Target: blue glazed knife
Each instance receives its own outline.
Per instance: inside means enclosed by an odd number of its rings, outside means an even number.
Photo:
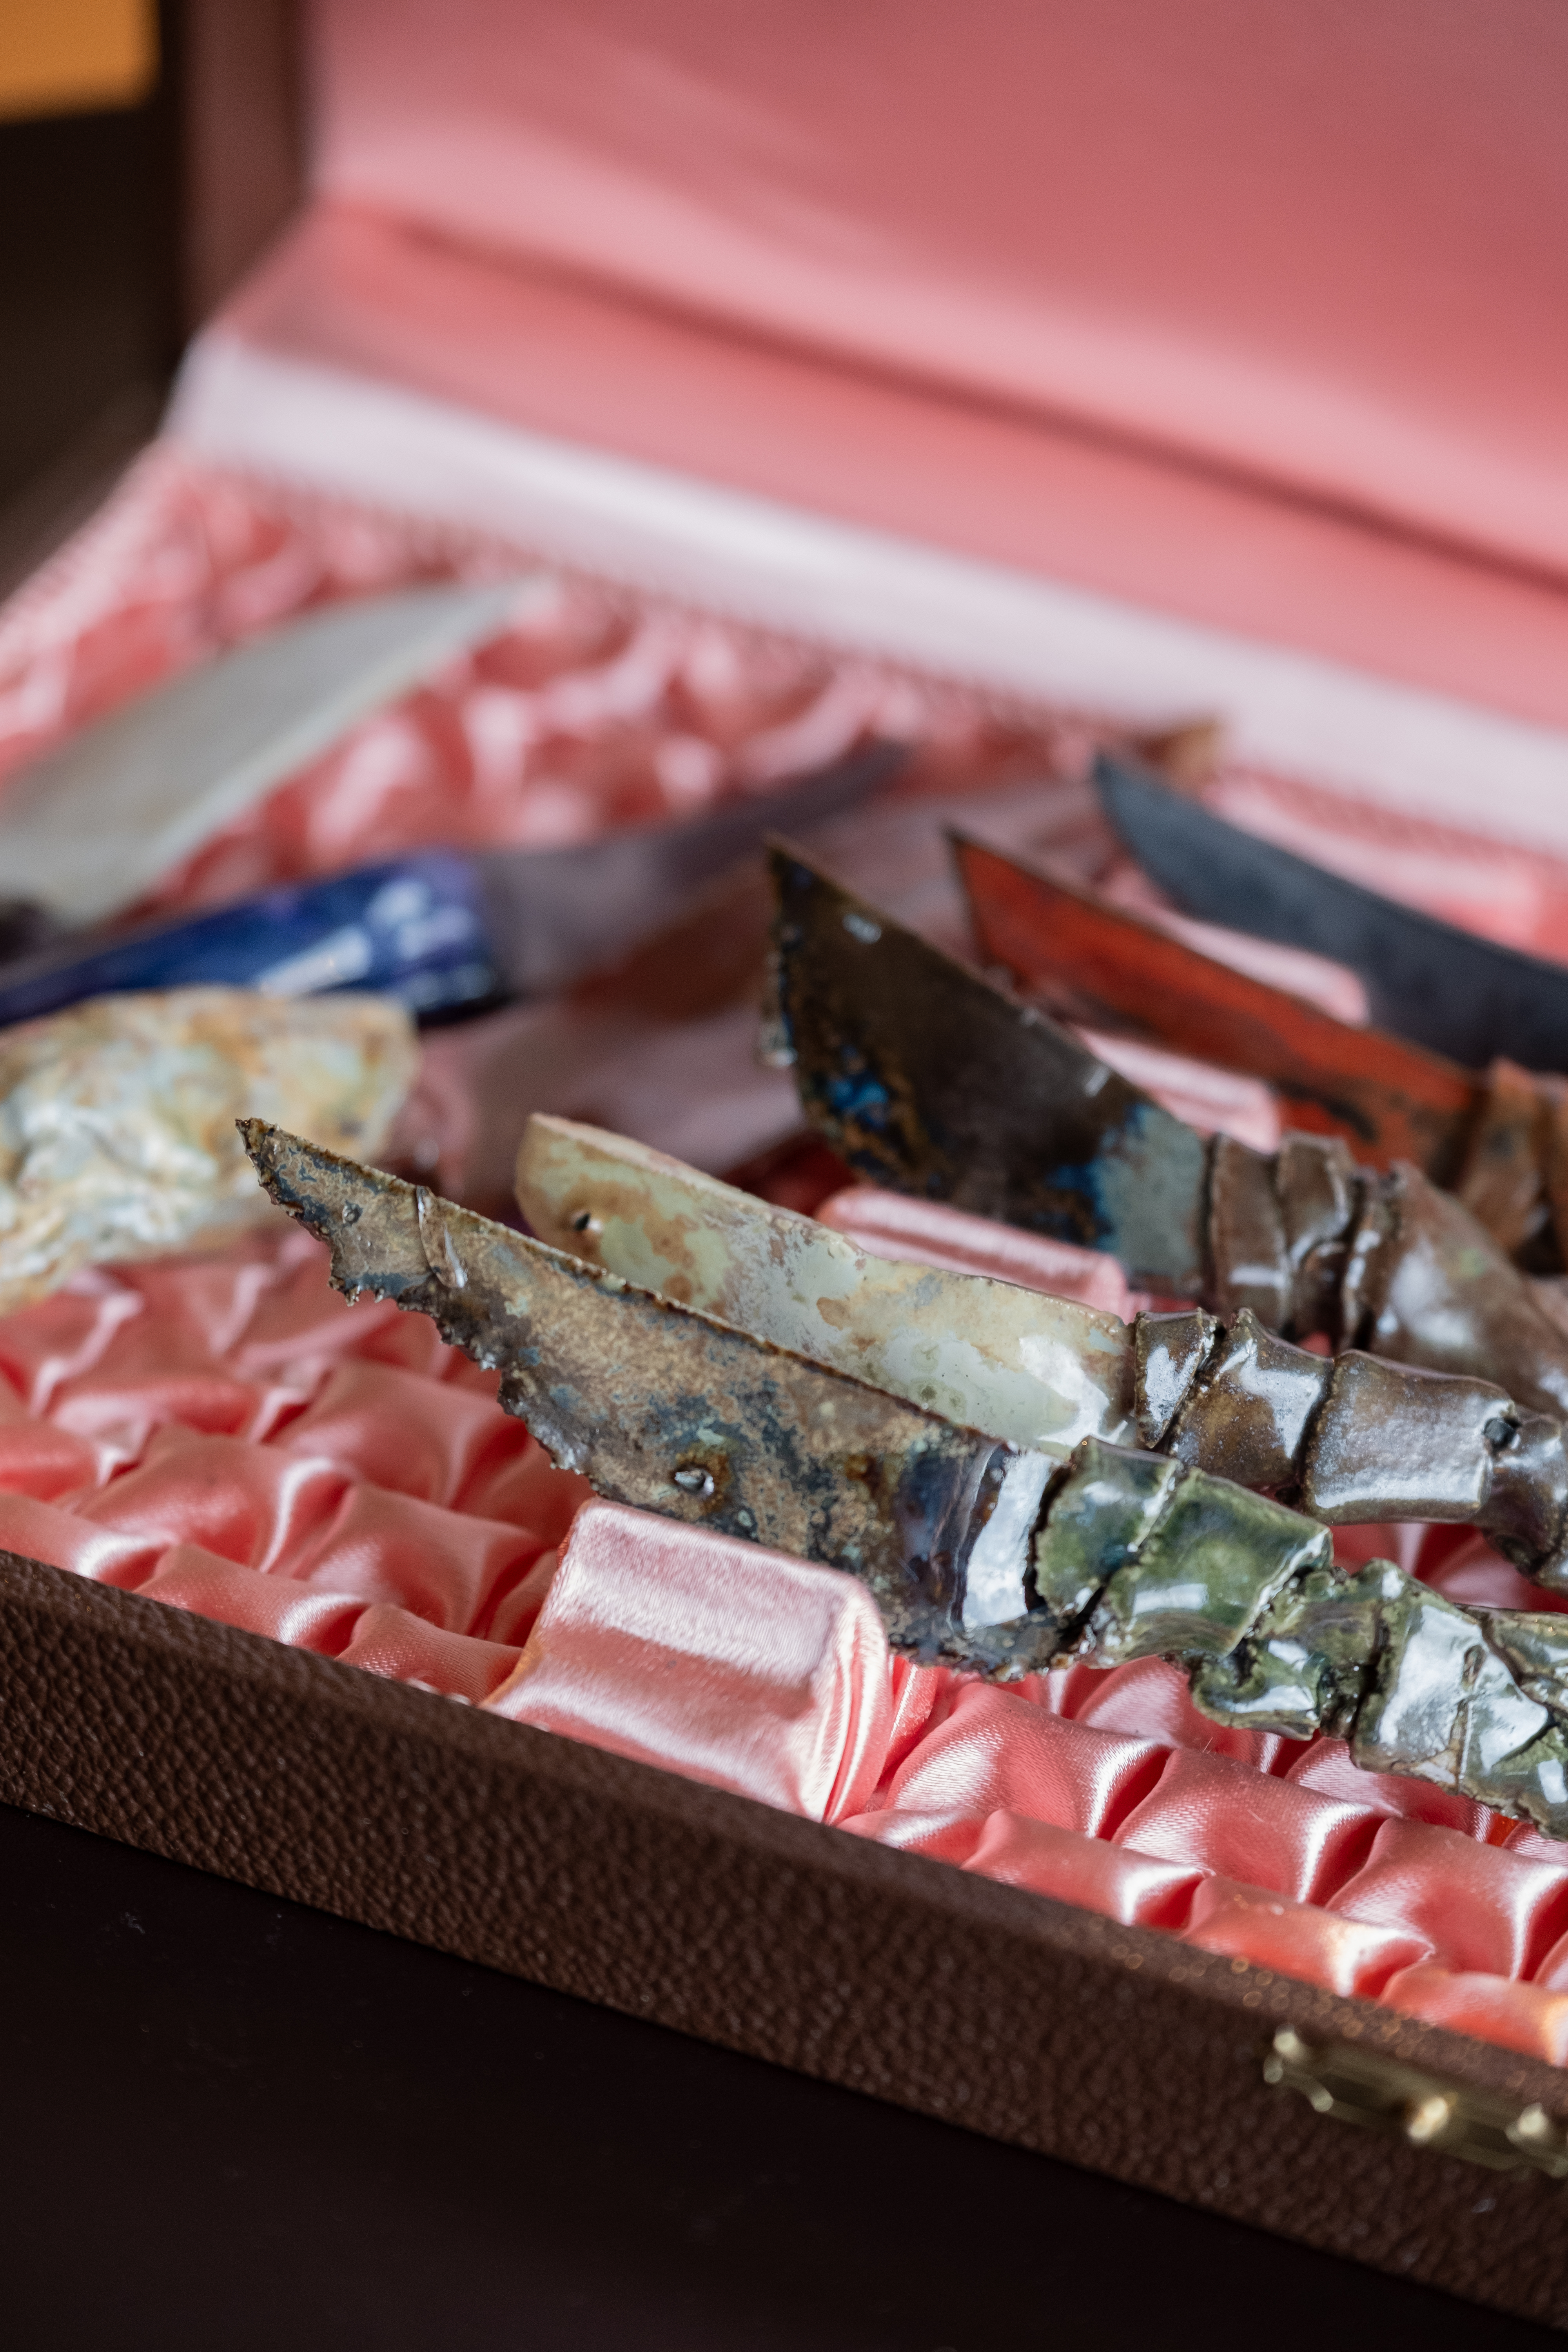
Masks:
[[[66,938],[0,969],[0,1025],[39,1016],[97,994],[200,983],[243,984],[284,996],[354,987],[395,995],[419,1016],[449,1015],[503,997],[535,996],[564,987],[661,929],[693,891],[755,848],[777,824],[803,827],[857,803],[890,778],[907,756],[900,746],[875,741],[830,768],[680,823],[632,828],[593,843],[547,851],[426,849],[322,879],[280,887],[211,912],[111,937]]]

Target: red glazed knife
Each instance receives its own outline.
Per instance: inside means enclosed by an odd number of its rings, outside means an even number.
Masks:
[[[1481,1081],[1446,1058],[1374,1029],[1353,1027],[1285,991],[1242,973],[1088,891],[955,833],[952,843],[984,962],[1004,967],[1054,1012],[1092,1026],[1129,1027],[1168,1049],[1264,1079],[1280,1094],[1289,1124],[1308,1131],[1346,1136],[1360,1160],[1385,1170],[1400,1160],[1413,1160],[1441,1186],[1454,1185],[1487,1090]]]

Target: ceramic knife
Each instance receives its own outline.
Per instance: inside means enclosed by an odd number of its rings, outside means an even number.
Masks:
[[[203,983],[251,985],[270,995],[306,995],[351,987],[393,994],[420,1016],[447,1015],[502,998],[546,994],[618,957],[666,925],[693,892],[754,848],[778,822],[804,827],[860,802],[892,776],[906,756],[900,746],[873,741],[830,767],[764,793],[732,801],[684,822],[626,829],[595,842],[544,851],[426,849],[319,880],[279,887],[243,902],[187,919],[93,940],[68,937],[0,970],[0,1024],[37,1017],[92,995]]]
[[[1355,1764],[1422,1777],[1561,1836],[1568,1834],[1568,1649],[1560,1615],[1464,1610],[1384,1560],[1350,1574],[1333,1565],[1331,1534],[1275,1500],[1180,1461],[1084,1437],[1066,1464],[1003,1443],[521,1235],[429,1192],[252,1118],[240,1130],[265,1190],[330,1249],[333,1286],[431,1316],[445,1339],[500,1374],[499,1402],[527,1423],[552,1459],[616,1501],[847,1571],[868,1590],[896,1652],[1005,1680],[1076,1658],[1100,1668],[1163,1655],[1186,1672],[1196,1705],[1216,1721],[1305,1738],[1321,1730],[1345,1738]]]
[[[1092,1027],[1128,1029],[1173,1051],[1264,1079],[1279,1094],[1291,1128],[1345,1136],[1360,1160],[1383,1169],[1411,1159],[1439,1184],[1453,1185],[1485,1090],[1473,1076],[1446,1059],[1375,1029],[1353,1026],[1286,992],[1237,971],[1080,887],[955,832],[950,838],[984,964],[1002,967],[1059,1017]]]
[[[856,1171],[895,1190],[914,1192],[1117,1256],[1136,1284],[1170,1295],[1194,1297],[1204,1285],[1207,1148],[1203,1138],[1113,1071],[1040,1009],[1019,1001],[843,887],[788,844],[775,844],[777,1034],[811,1123]]]
[[[1355,884],[1222,819],[1123,755],[1100,755],[1095,779],[1105,813],[1124,845],[1148,875],[1190,915],[1329,957],[1354,970],[1364,982],[1373,1020],[1387,1030],[1475,1069],[1502,1055],[1531,1070],[1568,1070],[1568,969],[1470,933]]]
[[[1348,1349],[1331,1359],[1268,1334],[1246,1307],[1223,1322],[1198,1310],[1140,1314],[1131,1322],[998,1280],[868,1255],[832,1227],[732,1187],[629,1139],[574,1121],[532,1117],[517,1161],[517,1201],[534,1236],[601,1269],[995,1438],[1059,1461],[1088,1435],[1162,1452],[1251,1487],[1289,1494],[1293,1507],[1328,1524],[1458,1520],[1479,1528],[1521,1571],[1560,1592],[1568,1588],[1568,1453],[1560,1419],[1531,1416],[1491,1381],[1433,1375]]]
[[[1247,1306],[1270,1331],[1368,1349],[1377,1356],[1497,1382],[1535,1413],[1568,1420],[1568,1332],[1552,1285],[1529,1281],[1464,1204],[1405,1162],[1384,1176],[1357,1167],[1342,1138],[1289,1133],[1268,1159],[1223,1134],[1205,1139],[1114,1073],[1043,1011],[942,951],[816,868],[803,850],[775,843],[775,1000],[765,1028],[775,1058],[792,1068],[806,1119],[842,1159],[875,1182],[1115,1255],[1139,1286],[1230,1312]]]
[[[62,922],[84,924],[110,918],[144,895],[160,877],[374,710],[413,688],[446,661],[499,633],[538,583],[517,578],[498,583],[437,586],[331,605],[157,687],[46,754],[9,782],[0,802],[0,872],[6,899],[34,903]]]

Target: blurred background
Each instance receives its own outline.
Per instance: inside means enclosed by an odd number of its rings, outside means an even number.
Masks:
[[[131,453],[153,432],[182,347],[299,201],[301,170],[299,23],[293,0],[6,0],[0,28],[0,595],[16,583],[96,502]]]
[[[579,449],[591,447],[1278,646],[1560,730],[1568,725],[1567,144],[1560,135],[1568,21],[1553,0],[1107,1],[1095,12],[1004,0],[867,0],[851,11],[799,0],[5,0],[0,34],[0,587],[15,582],[149,430],[183,349],[270,245],[275,255],[185,383],[181,430],[252,467],[300,471],[284,424],[257,413],[281,358],[408,392]],[[1470,793],[1348,710],[1353,752],[1282,714],[1286,699],[1173,642],[1161,677],[1146,646],[1090,664],[1080,639],[1043,661],[1044,608],[1016,616],[1034,646],[1001,662],[992,622],[957,652],[965,596],[950,582],[935,631],[899,650],[1107,708],[1141,699],[1148,719],[1222,707],[1268,760],[1471,817]],[[566,545],[556,494],[467,520],[630,579],[627,541]],[[401,462],[374,483],[336,453],[334,488],[400,500],[431,467]],[[1516,831],[1555,830],[1554,793]],[[275,244],[310,181],[302,234]]]

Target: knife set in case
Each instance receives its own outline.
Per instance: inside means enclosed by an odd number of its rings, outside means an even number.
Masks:
[[[688,0],[630,29],[612,4],[307,11],[318,160],[307,209],[192,349],[163,437],[0,622],[0,831],[29,913],[0,945],[0,1017],[47,1017],[104,990],[240,982],[279,996],[380,989],[426,1019],[423,1076],[392,1138],[397,1251],[368,1255],[382,1198],[268,1168],[300,1215],[202,1254],[102,1265],[0,1321],[0,1604],[6,1621],[0,1794],[26,1806],[1555,2325],[1568,2324],[1568,1879],[1544,1746],[1520,1810],[1476,1759],[1422,1780],[1409,1726],[1373,1767],[1366,1708],[1281,1731],[1126,1631],[1158,1580],[1156,1514],[1119,1558],[1144,1578],[1111,1645],[1114,1580],[1063,1623],[1081,1644],[1005,1667],[1009,1613],[1045,1606],[1014,1538],[1093,1523],[1119,1448],[1167,1445],[1161,1495],[1229,1493],[1294,1562],[1249,1602],[1258,1659],[1329,1548],[1262,1475],[1180,1448],[1149,1402],[1191,1321],[1212,1383],[1330,1380],[1237,1237],[1232,1296],[1211,1296],[1217,1171],[1306,1166],[1280,1118],[1381,1171],[1409,1150],[1450,1184],[1494,1054],[1551,1071],[1552,895],[1568,853],[1567,521],[1549,494],[1560,421],[1528,407],[1519,360],[1544,314],[1502,194],[1456,229],[1443,187],[1360,134],[1393,121],[1416,34],[1387,0],[1316,92],[1281,69],[1281,23],[1197,12],[1182,58],[1142,4],[1119,36],[994,0],[966,19],[874,11],[804,37],[787,8],[721,24]],[[1518,1529],[1552,1484],[1513,1357],[1467,1370],[1488,1492],[1436,1527],[1350,1512],[1331,1545],[1392,1647],[1434,1626],[1498,1685],[1490,1612],[1545,1628],[1496,1706],[1555,1716],[1552,1545]],[[1417,913],[1397,972],[1327,885],[1305,933],[1205,825],[1260,849],[1261,806]],[[1445,934],[1481,877],[1521,1032],[1438,1035]],[[1478,74],[1521,140],[1528,87],[1456,28],[1420,47],[1415,121],[1471,105]],[[1053,1053],[1095,1149],[1058,1155],[1037,1216],[1011,1163]],[[768,890],[733,858],[773,828],[806,842],[780,885],[771,1068],[752,1060]],[[203,732],[203,696],[227,730],[199,826],[170,801],[170,741]],[[1226,722],[1217,781],[1182,796],[1152,739],[1213,711]],[[1483,335],[1457,339],[1406,263],[1436,222]],[[1542,1210],[1526,1237],[1488,1229],[1555,1363]],[[862,968],[882,970],[903,1067],[841,1018]],[[1187,961],[1117,963],[1096,891],[1169,942]],[[900,979],[903,930],[984,971]],[[1358,1331],[1359,1361],[1411,1381],[1404,1336]],[[1119,154],[1136,238],[1075,142]],[[1237,75],[1268,160],[1214,111]],[[1184,1151],[1183,1257],[1159,1224]],[[952,1673],[952,1624],[994,1678]],[[952,1078],[931,1116],[922,1053]]]

